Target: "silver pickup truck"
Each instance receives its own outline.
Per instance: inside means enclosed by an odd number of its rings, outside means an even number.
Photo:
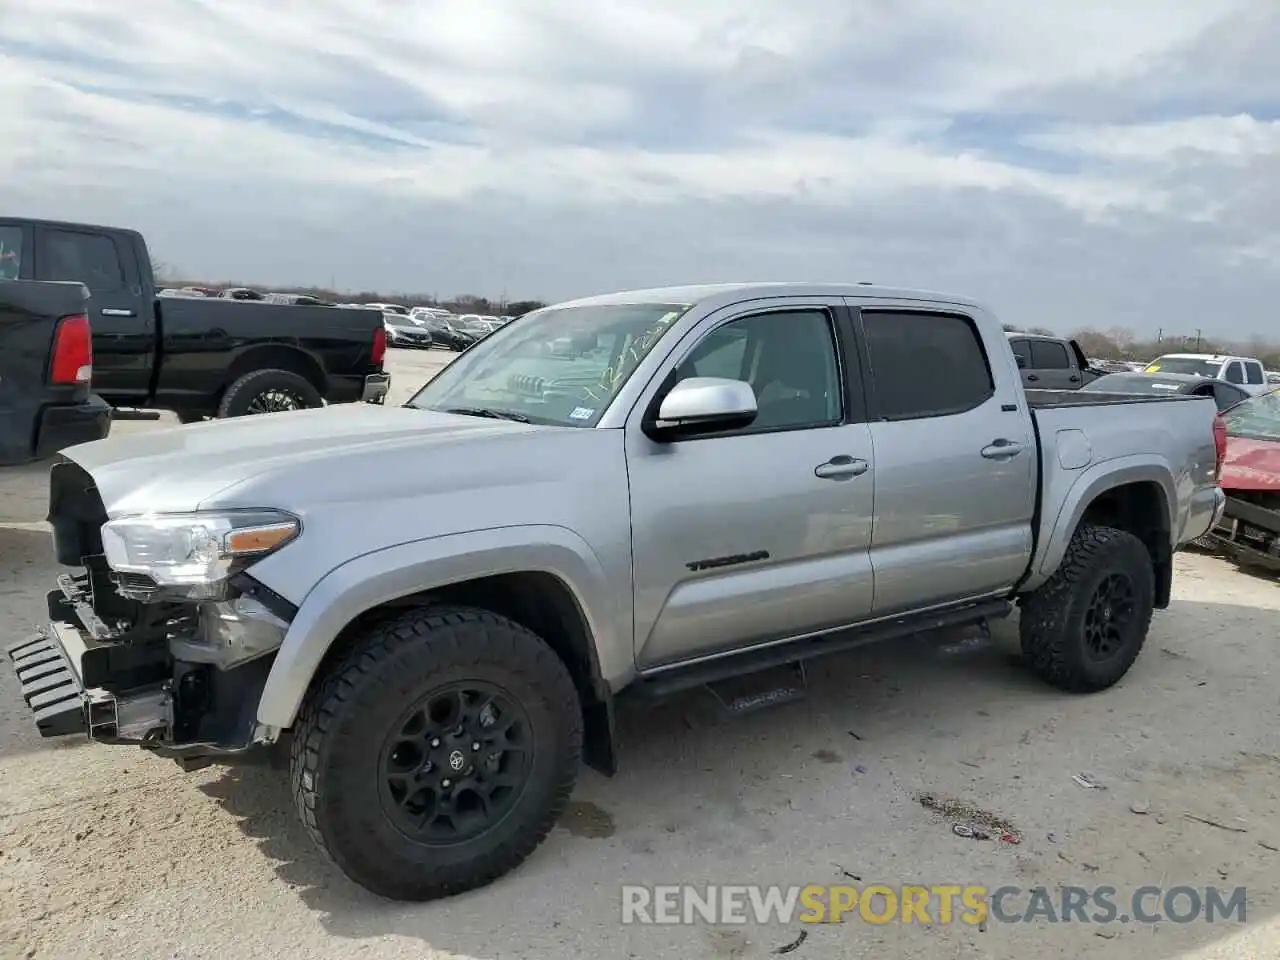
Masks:
[[[288,740],[296,808],[312,838],[356,882],[387,897],[423,901],[484,885],[517,866],[545,837],[568,801],[581,763],[614,772],[614,703],[744,676],[869,642],[1020,613],[1021,646],[1029,669],[1065,691],[1095,692],[1117,683],[1140,653],[1154,609],[1169,605],[1174,550],[1211,529],[1225,502],[1216,482],[1224,444],[1212,399],[1027,391],[997,318],[967,300],[860,285],[751,284],[658,289],[579,300],[525,314],[461,355],[402,407],[351,406],[190,425],[71,447],[51,470],[50,518],[57,561],[71,568],[48,595],[47,626],[9,649],[27,702],[45,736],[79,733],[101,743],[134,744],[194,766]]]

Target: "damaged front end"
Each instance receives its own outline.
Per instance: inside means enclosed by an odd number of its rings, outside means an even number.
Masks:
[[[254,561],[294,540],[301,532],[298,518],[273,510],[132,516],[109,520],[91,475],[65,458],[51,468],[50,513],[56,562],[84,572],[63,574],[47,597],[49,623],[37,634],[7,649],[40,732],[47,738],[83,733],[96,742],[139,745],[191,767],[241,754],[273,738],[274,732],[258,729],[256,711],[274,656],[297,609],[244,572]]]
[[[1243,490],[1228,490],[1226,503],[1221,520],[1210,533],[1209,540],[1213,545],[1240,562],[1267,569],[1273,572],[1280,572],[1280,493],[1269,491]]]

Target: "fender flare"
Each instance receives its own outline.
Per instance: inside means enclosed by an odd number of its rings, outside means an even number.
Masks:
[[[1154,482],[1162,493],[1171,537],[1177,528],[1175,513],[1177,502],[1177,482],[1166,461],[1149,453],[1101,461],[1083,471],[1067,490],[1049,533],[1038,548],[1038,556],[1031,566],[1033,573],[1022,589],[1033,589],[1051,577],[1064,558],[1071,538],[1088,508],[1096,498],[1111,489],[1139,482]]]
[[[395,599],[451,584],[504,573],[541,572],[558,577],[573,595],[589,631],[593,673],[607,679],[632,671],[631,645],[617,631],[617,617],[604,568],[588,544],[573,531],[553,524],[502,527],[411,541],[355,557],[327,573],[303,599],[275,657],[256,711],[259,724],[279,731],[292,726],[314,676],[340,632],[358,615]]]

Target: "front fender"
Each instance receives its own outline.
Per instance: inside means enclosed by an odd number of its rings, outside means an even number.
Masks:
[[[1096,498],[1110,489],[1137,482],[1155,482],[1162,492],[1171,532],[1178,530],[1175,515],[1178,503],[1177,482],[1166,460],[1156,456],[1142,454],[1102,461],[1081,472],[1061,495],[1060,505],[1049,528],[1044,528],[1031,567],[1032,573],[1021,589],[1031,590],[1048,580],[1062,562],[1072,536],[1086,511]],[[1056,490],[1050,488],[1045,491],[1046,505],[1051,509]]]
[[[565,526],[523,525],[448,535],[404,543],[359,556],[333,569],[307,593],[286,633],[267,680],[257,710],[258,723],[281,730],[292,725],[316,671],[341,630],[357,616],[384,603],[428,589],[497,574],[537,571],[557,576],[570,589],[587,621],[601,676],[607,680],[625,675],[633,669],[632,644],[620,632],[621,621],[602,565],[588,544]]]

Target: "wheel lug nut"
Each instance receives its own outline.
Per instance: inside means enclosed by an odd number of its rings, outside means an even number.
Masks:
[[[449,788],[451,785],[451,781],[447,779],[444,779],[441,784],[443,788]]]
[[[440,740],[437,738],[433,738],[431,741],[431,747],[436,748],[440,746]]]
[[[472,748],[473,752],[478,752],[480,749],[480,743],[477,741],[472,743]]]

